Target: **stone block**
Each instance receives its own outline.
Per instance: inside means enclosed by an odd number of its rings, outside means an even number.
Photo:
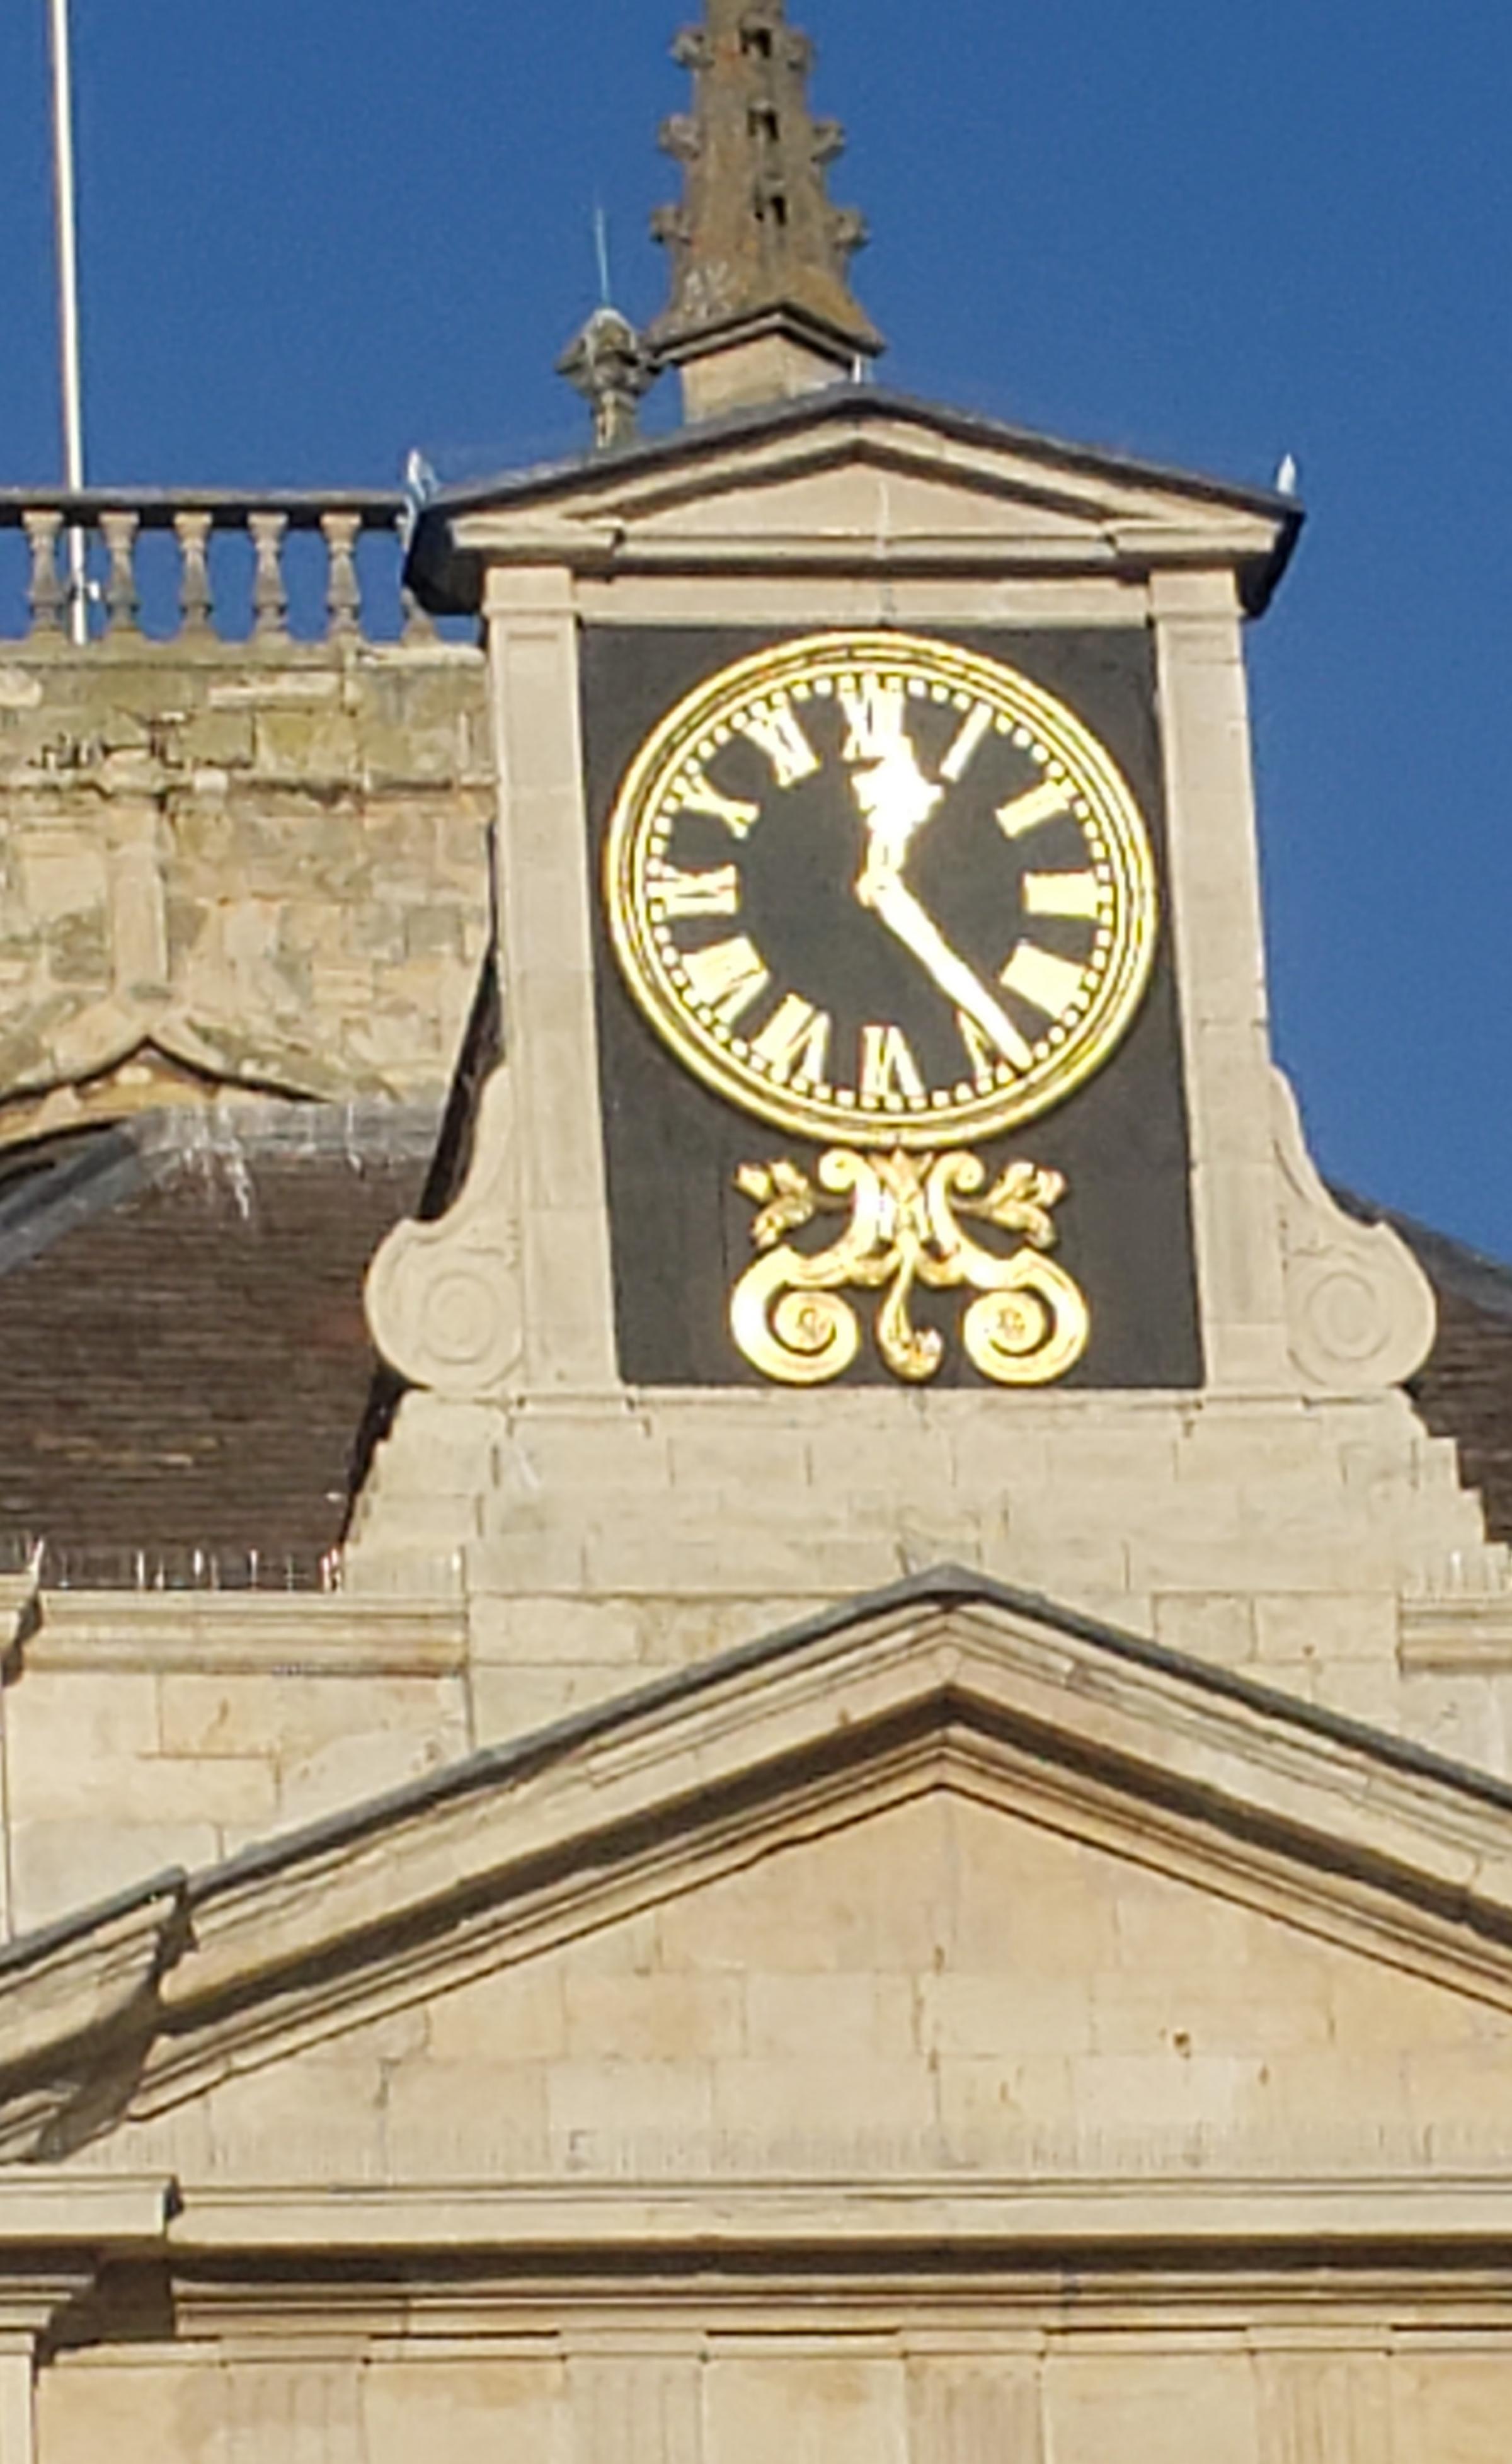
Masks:
[[[937,2089],[940,2125],[950,2143],[960,2147],[973,2162],[998,2161],[1007,2169],[1021,2166],[1026,2148],[1047,2141],[1063,2147],[1078,2117],[1069,2057],[1048,2053],[1020,2057],[1000,2052],[986,2057],[955,2057],[940,2065]]]
[[[1396,1672],[1399,1616],[1395,1594],[1360,1590],[1351,1593],[1269,1595],[1262,1594],[1254,1600],[1257,1660],[1262,1669],[1270,1662],[1307,1662],[1329,1667],[1346,1663],[1369,1663]]]
[[[657,2063],[717,2059],[740,2054],[745,2034],[740,1979],[732,1974],[581,1972],[574,1963],[567,1968],[563,1985],[568,2053],[573,2058]]]
[[[44,691],[41,677],[16,667],[3,666],[0,670],[0,710],[8,713],[36,709],[42,703]]]
[[[643,2060],[602,2059],[560,2063],[550,2068],[546,2084],[548,2124],[554,2144],[569,2150],[579,2142],[603,2150],[642,2143],[671,2151],[706,2141],[713,2120],[712,2066],[698,2059]]]
[[[1472,2347],[1459,2350],[1407,2350],[1396,2357],[1392,2371],[1392,2454],[1406,2458],[1433,2458],[1433,2464],[1488,2464],[1506,2451],[1506,2359],[1503,2351],[1489,2352]]]
[[[1131,2155],[1154,2133],[1180,2134],[1229,2130],[1238,2119],[1265,2066],[1259,2057],[1188,2054],[1173,2046],[1163,2054],[1101,2054],[1071,2059],[1071,2077],[1078,2123]]]
[[[915,1980],[890,1976],[791,1974],[754,1969],[744,1980],[746,2051],[753,2059],[782,2062],[917,2060],[919,2051],[914,2022]]]
[[[1391,1574],[1390,1551],[1377,1543],[1356,1540],[1321,1517],[1317,1526],[1304,1530],[1282,1528],[1247,1530],[1237,1537],[1211,1536],[1205,1516],[1188,1516],[1186,1530],[1145,1532],[1130,1538],[1128,1548],[1128,1577],[1130,1588],[1159,1595],[1180,1592],[1292,1595],[1342,1594],[1356,1590],[1379,1590]]]
[[[658,1921],[665,1966],[703,1970],[734,1969],[791,1975],[861,1974],[868,1977],[922,1974],[933,1967],[950,1918],[927,1891],[898,1891],[896,1859],[929,1860],[924,1870],[934,1870],[938,1845],[931,1808],[918,1806],[770,1855],[691,1896],[664,1906]]]
[[[907,2390],[902,2365],[897,2359],[800,2356],[778,2347],[751,2357],[734,2358],[716,2354],[707,2369],[705,2392],[705,2464],[773,2464],[773,2458],[786,2458],[789,2464],[909,2464]]]
[[[179,1809],[161,1799],[156,1822],[129,1822],[98,1813],[95,1816],[11,1822],[11,1837],[13,1922],[18,1932],[33,1928],[173,1868],[194,1871],[215,1863],[221,1852],[221,1834],[211,1821],[183,1818]]]
[[[544,2159],[550,2125],[550,2064],[513,2057],[502,2041],[487,2059],[450,2062],[432,2060],[402,2066],[387,2077],[383,2090],[383,2134],[385,2167],[392,2179],[414,2181],[496,2178],[511,2171],[538,2169]]]
[[[355,1724],[396,1738],[442,1742],[449,1754],[466,1751],[465,1709],[457,1681],[335,1674],[315,1676],[281,1670],[276,1676],[249,1671],[213,1674],[170,1669],[158,1679],[162,1753],[206,1759],[257,1755],[281,1763],[350,1735]]]
[[[480,1598],[474,1604],[471,1626],[471,1648],[474,1664],[540,1669],[584,1665],[635,1667],[641,1661],[641,1625],[635,1603],[623,1599],[576,1599],[550,1595],[522,1599]]]
[[[635,1602],[642,1657],[649,1673],[698,1664],[725,1651],[804,1621],[834,1607],[833,1599],[818,1594],[806,1597],[785,1595],[769,1597],[690,1600],[646,1597]]]
[[[434,2455],[438,2464],[498,2464],[502,2456],[532,2458],[532,2464],[572,2464],[563,2362],[543,2350],[539,2359],[525,2360],[452,2346],[432,2354],[421,2346],[404,2358],[370,2362],[362,2377],[362,2413],[365,2435],[364,2464],[413,2464],[417,2454]]]
[[[840,2060],[814,2055],[787,2059],[729,2060],[718,2063],[713,2076],[713,2114],[718,2132],[739,2145],[753,2144],[775,2159],[806,2166],[822,2161],[827,2149],[839,2165],[869,2145],[877,2151],[874,2162],[885,2163],[881,2143],[918,2144],[934,2124],[937,2111],[935,2084],[926,2065],[917,2058],[883,2059],[859,2049]]]
[[[993,1973],[959,1969],[924,1977],[919,1986],[919,2031],[927,2050],[948,2063],[961,2057],[992,2057],[1005,2062],[1025,2056],[1063,2055],[1092,2050],[1091,2004],[1087,1979],[1042,1975],[1013,1961]]]
[[[1253,2364],[1248,2354],[1209,2348],[1174,2356],[1052,2352],[1043,2375],[1047,2453],[1062,2464],[1182,2464],[1194,2457],[1222,2458],[1222,2464],[1260,2464]]]
[[[66,1818],[98,1819],[109,1815],[128,1828],[157,1825],[168,1812],[175,1821],[197,1821],[240,1833],[272,1827],[279,1800],[272,1760],[252,1756],[213,1758],[199,1762],[187,1758],[99,1759],[89,1761],[77,1755],[58,1763],[42,1764],[31,1758],[17,1765],[11,1778],[10,1817],[19,1825],[53,1823]]]
[[[1232,1935],[1226,1964],[1216,1970],[1205,1969],[1197,1961],[1172,1963],[1170,1941],[1166,1944],[1167,1972],[1095,1977],[1086,1997],[1092,2052],[1102,2055],[1175,2055],[1184,2060],[1221,2057],[1251,2057],[1329,2044],[1332,2036],[1332,2013],[1323,1974],[1315,1976],[1310,1995],[1302,1963],[1288,1964],[1283,1990],[1262,1965],[1251,1977],[1235,1960]]]
[[[190,714],[179,733],[179,757],[190,767],[206,764],[224,770],[251,767],[254,757],[254,729],[251,715],[246,712],[209,709]]]
[[[625,1693],[629,1681],[624,1664],[583,1663],[546,1669],[481,1664],[474,1670],[471,1686],[476,1742],[479,1747],[508,1743],[540,1732],[574,1713]]]
[[[1484,1678],[1445,1674],[1404,1676],[1401,1692],[1403,1724],[1406,1732],[1450,1759],[1506,1776],[1512,1772],[1512,1725],[1507,1685]]]
[[[610,1404],[600,1411],[527,1411],[510,1419],[503,1443],[518,1462],[527,1485],[539,1494],[551,1489],[578,1491],[622,1490],[662,1503],[671,1475],[670,1447],[665,1432],[652,1416]]]
[[[42,1773],[103,1762],[128,1763],[160,1751],[161,1733],[157,1680],[149,1667],[139,1670],[94,1672],[85,1685],[71,1672],[29,1670],[5,1692],[4,1710],[11,1783],[28,1766]]]
[[[392,2080],[376,2056],[338,2042],[307,2051],[296,2059],[249,2071],[215,2089],[208,2102],[214,2168],[223,2177],[247,2181],[319,2179],[381,2180],[385,2176],[384,2114]]]
[[[774,1503],[781,1496],[790,1497],[792,1512],[805,1510],[804,1493],[814,1483],[813,1445],[792,1429],[766,1426],[756,1411],[737,1422],[723,1409],[711,1412],[690,1427],[683,1414],[669,1442],[670,1473],[674,1486],[698,1489],[727,1483],[734,1493]],[[895,1480],[898,1461],[894,1453],[891,1467]]]
[[[163,2457],[165,2464],[226,2464],[229,2417],[226,2373],[175,2356],[132,2354],[106,2363],[92,2354],[69,2355],[40,2374],[36,2393],[37,2454],[42,2464],[100,2464],[104,2456],[127,2464],[127,2459]]]
[[[108,898],[107,872],[102,853],[83,831],[72,832],[28,832],[15,851],[22,901],[30,920],[37,927],[82,911],[104,909]]]
[[[255,767],[262,772],[304,781],[315,780],[355,781],[360,772],[362,755],[358,731],[351,715],[336,710],[275,711],[265,709],[258,711],[255,722]]]
[[[595,2464],[702,2464],[702,2365],[695,2353],[575,2350],[568,2367],[576,2454],[595,2458]]]
[[[437,2064],[520,2062],[538,2063],[564,2057],[568,2045],[561,1960],[535,1959],[439,1996],[427,2006],[429,2054]]]
[[[1392,1665],[1358,1661],[1311,1667],[1310,1698],[1321,1707],[1389,1735],[1400,1731],[1403,1718],[1400,1683]]]
[[[1039,2367],[1033,2360],[1019,2361],[997,2351],[975,2358],[945,2354],[911,2358],[908,2375],[910,2464],[1044,2464]]]
[[[366,1727],[334,1739],[311,1752],[281,1761],[276,1773],[276,1809],[279,1827],[294,1828],[345,1809],[355,1809],[369,1799],[429,1773],[466,1751],[466,1736],[459,1722],[447,1732],[417,1736]]]
[[[1160,1595],[1154,1601],[1154,1633],[1160,1643],[1195,1660],[1221,1666],[1240,1667],[1254,1659],[1257,1648],[1254,1602],[1234,1595]]]
[[[1150,1551],[1141,1558],[1136,1577],[1134,1551],[1115,1526],[1108,1528],[1089,1500],[1085,1524],[1072,1523],[1069,1507],[1061,1508],[1059,1517],[1017,1514],[1005,1534],[984,1536],[980,1561],[983,1571],[1013,1586],[1041,1592],[1064,1606],[1086,1608],[1094,1595],[1103,1599],[1120,1599],[1131,1591],[1149,1593],[1160,1587],[1153,1577],[1159,1562]]]
[[[479,1597],[508,1592],[531,1592],[541,1599],[556,1591],[579,1597],[585,1592],[623,1590],[623,1584],[595,1584],[586,1578],[586,1547],[581,1530],[559,1530],[536,1525],[512,1530],[485,1500],[485,1536],[468,1548],[468,1592]]]

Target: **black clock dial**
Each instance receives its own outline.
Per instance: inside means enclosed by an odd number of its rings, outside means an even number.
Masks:
[[[1153,869],[1142,818],[1110,758],[1067,709],[1008,669],[939,644],[885,633],[821,637],[730,669],[674,711],[633,764],[610,827],[605,886],[616,947],[639,1003],[690,1068],[748,1110],[805,1133],[866,1144],[945,1145],[981,1136],[1044,1111],[1102,1064],[1130,1022],[1148,976],[1156,921]]]

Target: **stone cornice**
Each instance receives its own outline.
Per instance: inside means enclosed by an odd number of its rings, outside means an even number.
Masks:
[[[188,2192],[166,2251],[181,2334],[206,2340],[249,2337],[296,2354],[310,2335],[362,2340],[505,2334],[578,2353],[619,2335],[699,2353],[712,2332],[811,2333],[820,2298],[828,2334],[948,2336],[957,2350],[1038,2349],[1043,2338],[1177,2330],[1255,2349],[1268,2338],[1350,2341],[1388,2309],[1398,2339],[1454,2329],[1503,2338],[1512,2184],[1380,2176],[1178,2182],[1124,2176],[1037,2182],[919,2177],[882,2184],[726,2182],[648,2189],[594,2182],[295,2193],[262,2190]]]
[[[1182,2179],[1091,2173],[1060,2181],[921,2176],[876,2182],[712,2180],[652,2187],[590,2181],[294,2189],[259,2188],[187,2189],[168,2237],[180,2261],[230,2255],[324,2259],[343,2252],[507,2253],[513,2265],[568,2252],[607,2263],[633,2253],[773,2254],[837,2250],[896,2254],[948,2244],[957,2253],[1100,2248],[1239,2246],[1250,2252],[1308,2244],[1320,2251],[1407,2242],[1442,2248],[1512,2247],[1512,2178],[1393,2175]]]
[[[24,1650],[27,1666],[38,1669],[186,1669],[201,1673],[327,1674],[344,1676],[448,1676],[466,1666],[468,1610],[461,1599],[420,1599],[303,1592],[47,1592],[37,1602],[33,1632]]]
[[[1300,508],[1267,491],[1229,487],[870,390],[839,386],[798,405],[712,422],[581,464],[513,475],[442,493],[425,509],[410,554],[410,582],[440,609],[478,608],[489,566],[547,563],[588,574],[807,572],[819,575],[1101,575],[1126,580],[1171,568],[1233,569],[1249,610],[1260,613],[1281,579],[1301,525]],[[859,512],[833,490],[866,472],[917,495],[906,511],[886,493]]]
[[[106,2260],[163,2249],[176,2193],[174,2185],[164,2177],[82,2176],[31,2167],[14,2170],[0,2168],[0,2341],[19,2339],[24,2347],[46,2336],[65,2310],[91,2292]]]

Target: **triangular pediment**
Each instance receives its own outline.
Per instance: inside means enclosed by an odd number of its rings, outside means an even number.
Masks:
[[[1505,1791],[1258,1688],[970,1578],[933,1577],[760,1644],[303,1834],[19,1944],[0,1962],[0,2145],[9,2155],[61,2155],[104,2132],[176,2129],[175,2114],[215,2101],[232,2170],[272,2119],[364,2111],[359,2080],[414,2062],[416,2112],[460,2135],[453,2162],[497,2162],[511,2133],[538,2150],[612,2142],[757,2149],[878,2064],[856,2131],[911,2149],[1062,2144],[1074,2135],[1303,2128],[1318,2098],[1376,2137],[1476,2114],[1505,2133],[1512,2014],[1512,1801]]]
[[[1294,503],[1266,492],[1235,488],[864,390],[845,387],[800,404],[702,425],[581,464],[444,492],[424,511],[411,554],[411,582],[438,608],[476,607],[489,564],[556,561],[592,572],[859,572],[887,566],[940,575],[1093,575],[1130,581],[1166,566],[1199,564],[1234,568],[1248,605],[1263,605],[1288,556],[1301,517]]]

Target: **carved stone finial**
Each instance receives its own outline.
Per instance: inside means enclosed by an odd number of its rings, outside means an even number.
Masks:
[[[656,363],[638,333],[619,312],[606,304],[596,310],[559,363],[559,372],[588,401],[593,410],[596,446],[603,450],[632,441],[638,432],[640,402],[659,374]]]
[[[861,216],[835,209],[826,194],[825,168],[844,149],[843,132],[835,121],[814,121],[806,96],[813,46],[785,22],[784,0],[706,0],[706,24],[680,34],[673,55],[694,77],[694,111],[666,124],[661,143],[685,169],[683,204],[652,223],[672,258],[672,300],[647,338],[660,362],[681,365],[691,415],[796,393],[834,381],[882,351],[884,342],[850,291],[848,258],[866,237]]]

